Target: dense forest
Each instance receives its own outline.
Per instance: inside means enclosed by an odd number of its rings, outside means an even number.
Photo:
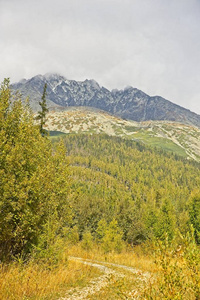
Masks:
[[[77,225],[79,229],[80,237],[83,231],[89,230],[95,237],[99,221],[104,220],[108,223],[115,219],[123,235],[123,239],[132,244],[137,244],[149,239],[156,238],[162,239],[167,234],[171,240],[179,231],[183,235],[189,230],[191,223],[195,229],[196,241],[199,242],[199,193],[198,189],[200,185],[200,165],[196,162],[185,160],[176,156],[157,149],[148,147],[141,143],[104,135],[82,135],[69,135],[63,138],[67,149],[67,154],[70,164],[69,168],[71,176],[71,185],[73,196],[71,201],[74,214],[74,221]]]

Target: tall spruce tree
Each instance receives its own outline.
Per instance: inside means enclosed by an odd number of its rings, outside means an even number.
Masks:
[[[200,197],[197,193],[197,195],[194,195],[190,201],[189,208],[189,213],[190,221],[193,226],[194,230],[194,236],[197,243],[198,244],[200,244]]]
[[[48,133],[47,132],[44,128],[44,127],[46,120],[46,115],[48,111],[46,100],[47,88],[47,84],[45,83],[43,91],[43,94],[40,102],[39,103],[40,107],[41,105],[41,111],[38,112],[38,116],[35,118],[38,120],[40,120],[40,132],[42,136],[44,136]]]

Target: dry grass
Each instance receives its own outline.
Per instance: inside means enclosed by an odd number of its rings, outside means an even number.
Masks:
[[[29,299],[34,300],[55,299],[60,297],[58,296],[63,296],[69,288],[77,286],[82,286],[87,285],[88,281],[95,277],[101,275],[100,271],[95,268],[81,264],[82,263],[69,261],[68,266],[59,265],[56,269],[52,270],[45,269],[40,265],[35,264],[37,263],[31,263],[24,265],[13,263],[8,266],[2,265],[0,267],[0,300],[22,300]]]
[[[141,270],[141,273],[134,274],[125,269],[110,265],[106,266],[115,270],[116,274],[108,278],[108,284],[95,294],[88,295],[87,299],[103,300],[116,299],[145,299],[185,299],[189,300],[198,299],[195,295],[199,295],[197,290],[199,283],[198,272],[198,266],[193,264],[190,269],[181,255],[173,257],[161,256],[160,264],[155,264],[151,249],[145,251],[145,246],[125,249],[119,254],[114,252],[105,254],[98,246],[94,244],[91,250],[84,250],[80,244],[69,246],[67,252],[68,256],[82,257],[84,259],[90,259],[94,261],[99,261],[129,266]],[[26,264],[13,263],[7,266],[0,264],[0,300],[53,300],[65,296],[67,292],[79,287],[80,292],[94,278],[98,277],[102,274],[99,269],[83,264],[78,261],[69,260],[67,265],[60,264],[57,268],[50,270],[34,262]],[[148,281],[150,279],[142,280],[144,272],[148,272],[152,274],[152,278]],[[122,273],[125,275],[119,278],[117,273]],[[179,292],[180,297],[172,298]],[[194,273],[194,267],[196,267],[196,271]]]
[[[0,264],[0,300],[45,300],[58,299],[66,294],[66,292],[72,288],[79,287],[81,288],[87,285],[91,279],[101,275],[101,273],[98,269],[81,263],[81,262],[69,260],[67,264],[60,263],[60,265],[54,269],[48,269],[41,265],[34,262],[30,262],[26,264],[18,263],[13,263],[9,265]],[[108,262],[130,266],[146,271],[152,271],[152,267],[153,263],[151,258],[142,254],[142,250],[138,248],[134,250],[125,250],[119,254],[113,252],[106,254],[95,245],[92,249],[87,251],[82,248],[81,243],[77,245],[68,247],[67,255]],[[102,299],[101,296],[105,299],[109,299],[109,297],[117,297],[113,299],[120,299],[117,294],[121,295],[125,289],[130,291],[136,281],[133,274],[127,274],[126,279],[112,280],[106,289],[101,291],[97,299]]]
[[[148,283],[149,278],[144,278],[143,274],[147,274],[146,272],[152,273],[157,272],[153,257],[150,255],[145,254],[144,247],[142,248],[138,246],[133,248],[125,249],[120,253],[113,252],[105,254],[100,248],[95,245],[91,250],[86,250],[82,249],[81,244],[74,246],[68,249],[68,254],[72,256],[80,257],[94,261],[99,261],[107,263],[112,263],[131,267],[142,271],[135,274],[129,271],[109,264],[106,266],[110,267],[120,273],[124,273],[124,277],[111,276],[108,285],[102,289],[96,294],[88,296],[87,299],[95,300],[102,299],[106,300],[115,299],[135,299],[136,296],[139,299],[143,299],[143,292],[145,288]]]
[[[94,245],[91,250],[84,250],[80,243],[74,246],[72,245],[67,248],[67,255],[98,261],[123,265],[133,267],[142,271],[135,274],[118,266],[106,265],[117,272],[107,278],[108,284],[101,289],[96,293],[87,296],[87,299],[95,300],[102,299],[106,300],[115,299],[145,299],[180,299],[191,300],[198,299],[199,289],[198,265],[192,264],[189,268],[181,254],[175,257],[161,256],[159,264],[155,264],[153,256],[146,251],[144,246],[125,249],[119,254],[114,252],[105,254],[97,245]],[[13,263],[9,265],[0,264],[0,300],[49,300],[58,299],[78,287],[81,292],[85,286],[89,286],[89,281],[102,275],[101,271],[97,268],[86,265],[78,261],[68,260],[67,264],[60,263],[58,267],[50,270],[34,262],[30,262],[26,264],[18,263]],[[144,277],[145,272],[152,273],[152,278]],[[181,296],[174,298],[177,294]],[[123,276],[118,276],[118,274],[123,274]]]
[[[85,250],[81,247],[81,243],[80,245],[73,246],[68,249],[68,255],[72,256],[81,257],[87,259],[96,260],[125,265],[127,266],[134,267],[143,271],[153,272],[156,271],[155,268],[154,260],[152,256],[144,253],[143,249],[139,246],[133,248],[135,249],[128,248],[130,249],[125,249],[120,253],[112,252],[105,254],[100,248],[95,245],[94,246],[91,250]]]

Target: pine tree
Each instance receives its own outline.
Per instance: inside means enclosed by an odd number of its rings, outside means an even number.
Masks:
[[[198,244],[200,244],[200,198],[198,194],[196,195],[194,195],[190,201],[189,210],[190,221],[193,226],[194,230],[194,236],[197,243]]]
[[[47,88],[47,84],[45,83],[43,91],[43,94],[41,100],[43,100],[39,102],[39,104],[41,107],[41,111],[38,112],[38,117],[37,115],[36,120],[40,120],[40,132],[42,136],[44,136],[48,133],[47,132],[44,128],[44,127],[46,120],[46,115],[48,112],[48,110],[46,100]]]

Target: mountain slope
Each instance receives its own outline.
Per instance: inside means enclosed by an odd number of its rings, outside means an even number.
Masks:
[[[41,98],[44,85],[47,82],[47,99],[49,107],[62,106],[60,107],[75,106],[86,106],[98,108],[113,114],[122,118],[138,121],[157,120],[166,120],[179,122],[194,125],[200,128],[200,116],[159,96],[151,97],[138,89],[131,87],[126,88],[123,90],[116,90],[110,91],[104,87],[100,87],[98,83],[93,80],[78,81],[72,80],[68,80],[62,76],[55,74],[48,74],[44,76],[38,75],[28,80],[23,80],[11,86],[13,91],[19,90],[25,99],[29,95],[31,107],[35,110],[39,109],[38,103]]]
[[[153,121],[137,122],[124,120],[97,109],[82,107],[71,107],[60,110],[50,111],[47,115],[46,129],[50,131],[58,131],[64,133],[105,133],[111,136],[119,136],[127,139],[138,140],[150,145],[160,147],[165,150],[171,151],[179,155],[200,161],[200,130],[196,127],[168,121]]]

